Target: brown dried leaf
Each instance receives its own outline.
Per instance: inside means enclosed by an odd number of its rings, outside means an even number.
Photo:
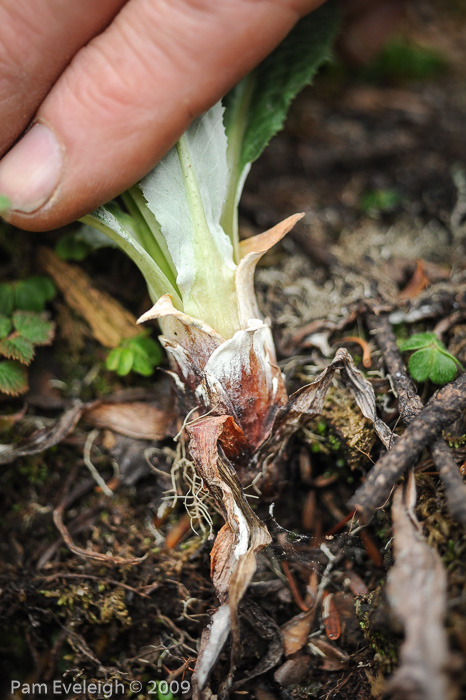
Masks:
[[[251,321],[248,329],[239,331],[230,339],[222,344],[211,356],[205,367],[205,388],[209,396],[213,397],[220,387],[234,408],[234,416],[251,447],[255,448],[263,442],[269,433],[277,410],[286,403],[286,390],[280,370],[276,364],[270,328],[260,321]]]
[[[207,324],[176,309],[169,294],[166,294],[159,298],[153,307],[146,312],[138,319],[137,323],[141,324],[151,320],[158,320],[163,333],[171,342],[175,339],[184,348],[193,348],[192,352],[200,369],[204,367],[213,352],[225,339]]]
[[[322,612],[322,619],[327,637],[333,641],[337,640],[341,634],[341,625],[339,612],[333,600],[333,594],[325,592],[323,599]]]
[[[83,317],[88,323],[97,341],[106,347],[113,348],[118,346],[123,339],[133,337],[141,333],[136,324],[136,318],[112,297],[108,294],[96,288],[91,279],[83,269],[78,266],[70,264],[60,259],[49,248],[41,248],[39,254],[39,261],[43,268],[52,278],[62,293],[68,305]]]
[[[167,351],[178,387],[182,393],[188,392],[201,409],[220,416],[230,415],[240,427],[251,447],[256,447],[268,436],[277,409],[286,402],[286,390],[280,370],[276,365],[273,341],[269,327],[258,319],[250,321],[248,328],[236,332],[232,338],[225,340],[204,323],[175,309],[168,294],[160,298],[152,309],[142,316],[139,322],[158,318],[164,335],[159,339]]]
[[[162,440],[167,437],[175,435],[174,424],[176,415],[173,408],[169,410],[160,408],[144,402],[135,401],[128,403],[116,403],[100,402],[85,409],[83,417],[87,422],[99,428],[109,428],[118,433],[138,439],[151,440]]]
[[[289,217],[264,233],[244,240],[240,244],[241,261],[238,265],[235,275],[235,283],[237,294],[240,324],[242,328],[247,328],[250,319],[260,319],[261,315],[257,305],[254,287],[254,275],[257,263],[265,253],[285,236],[305,214],[299,213]]]
[[[306,612],[300,613],[282,625],[281,629],[284,646],[284,652],[286,656],[290,656],[303,648],[307,641],[314,618],[314,609],[311,609]]]
[[[281,686],[289,686],[302,683],[311,665],[311,659],[306,655],[302,655],[292,659],[289,659],[276,670],[274,674],[274,680]]]
[[[413,478],[408,503],[404,503],[402,487],[396,490],[393,499],[392,513],[394,532],[394,547],[395,563],[388,575],[387,595],[394,612],[404,625],[405,637],[400,653],[401,664],[390,681],[389,688],[394,697],[406,700],[445,700],[452,697],[445,671],[449,656],[444,625],[446,606],[446,573],[438,553],[425,543],[420,526],[414,515],[412,504]]]
[[[416,268],[411,278],[405,287],[398,295],[398,300],[412,299],[416,297],[425,289],[430,285],[430,281],[425,272],[424,261],[420,259],[416,261]]]
[[[349,571],[345,571],[343,578],[345,584],[347,584],[349,589],[354,596],[360,596],[367,595],[369,591],[365,583],[357,573],[352,570],[347,570]]]
[[[321,669],[328,671],[338,671],[347,667],[349,659],[349,656],[342,650],[323,637],[313,637],[308,644],[309,650],[316,656],[321,658]]]
[[[213,616],[208,632],[208,636],[204,636],[202,650],[196,665],[196,685],[202,690],[231,629],[233,639],[232,664],[226,683],[230,685],[239,648],[239,638],[238,605],[246,590],[256,569],[256,555],[259,550],[270,543],[271,539],[267,529],[252,510],[244,496],[237,474],[226,457],[223,446],[231,450],[232,438],[239,430],[230,416],[205,417],[186,428],[190,438],[189,450],[197,471],[212,494],[226,521],[218,535],[211,554],[213,580],[221,605]]]
[[[377,416],[376,409],[375,394],[372,386],[360,371],[355,368],[352,358],[345,349],[341,348],[337,351],[334,359],[317,378],[314,382],[303,387],[291,395],[286,406],[278,412],[271,433],[271,440],[278,450],[283,449],[284,442],[309,419],[319,414],[322,410],[326,394],[336,371],[340,370],[340,378],[353,394],[362,414],[373,423],[376,433],[388,450],[393,440],[393,434],[386,424]],[[264,451],[269,451],[271,447],[270,441],[264,445]]]
[[[265,673],[279,664],[283,655],[283,645],[280,630],[277,624],[270,616],[266,614],[262,606],[250,599],[245,599],[241,606],[241,617],[242,623],[246,622],[251,628],[251,633],[262,641],[268,641],[267,649],[258,662],[252,669],[248,669],[242,679],[234,683],[235,690],[243,686],[253,678]]]

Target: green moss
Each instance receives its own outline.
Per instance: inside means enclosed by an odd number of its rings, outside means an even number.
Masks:
[[[365,596],[360,596],[355,599],[355,609],[359,622],[360,627],[363,632],[365,640],[374,653],[374,659],[379,666],[384,675],[392,673],[397,661],[398,655],[398,648],[399,642],[390,626],[385,618],[387,614],[385,610],[386,604],[384,596],[384,586],[381,584],[372,592]]]

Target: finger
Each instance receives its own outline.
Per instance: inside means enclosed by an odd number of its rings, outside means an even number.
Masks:
[[[4,153],[24,130],[47,93],[75,53],[90,39],[105,28],[126,0],[84,0],[76,1],[50,0],[0,0],[0,155]]]
[[[75,219],[118,194],[146,174],[174,143],[193,119],[213,104],[275,47],[297,21],[299,14],[320,4],[323,0],[228,0],[181,0],[155,3],[151,0],[130,0],[105,32],[78,53],[41,106],[37,116],[39,121],[0,163],[0,192],[9,197],[15,210],[9,218],[18,226],[32,230],[53,228]]]

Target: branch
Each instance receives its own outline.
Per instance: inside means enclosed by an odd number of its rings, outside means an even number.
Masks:
[[[387,318],[383,317],[369,317],[368,324],[374,334],[383,353],[385,362],[398,394],[400,414],[404,422],[408,427],[404,434],[397,441],[392,449],[381,457],[370,472],[366,481],[358,490],[350,502],[363,518],[368,518],[374,509],[381,506],[385,501],[398,478],[418,459],[425,446],[433,442],[431,453],[445,487],[449,507],[453,515],[463,523],[466,523],[466,487],[447,445],[442,439],[436,439],[442,430],[459,418],[466,405],[466,373],[441,389],[433,396],[424,408],[409,379],[392,330]]]

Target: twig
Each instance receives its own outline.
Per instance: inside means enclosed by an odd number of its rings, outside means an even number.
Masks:
[[[400,416],[407,427],[423,411],[423,404],[407,374],[405,365],[397,345],[395,336],[390,323],[386,317],[368,316],[367,323],[374,336],[383,354],[385,363],[398,395]],[[466,526],[466,487],[450,449],[442,438],[438,438],[428,447],[445,488],[448,507],[453,516]]]
[[[59,505],[53,510],[53,520],[55,525],[59,531],[65,543],[74,554],[83,558],[90,559],[104,563],[115,565],[133,565],[138,564],[145,559],[147,555],[141,558],[125,559],[125,558],[108,555],[97,552],[87,550],[76,545],[63,521],[63,516],[66,503],[66,493],[70,484],[76,473],[76,470],[72,470],[66,484],[65,491],[65,495]]]
[[[86,439],[86,440],[83,452],[83,460],[94,479],[105,495],[113,498],[114,494],[98,471],[92,461],[91,453],[95,440],[99,434],[99,430],[94,429],[90,432]]]
[[[420,412],[414,412],[414,416],[404,434],[397,440],[392,449],[381,457],[369,473],[366,481],[358,490],[350,502],[350,507],[355,507],[362,518],[366,519],[385,501],[398,478],[418,459],[423,449],[437,437],[443,429],[457,420],[466,406],[466,373],[463,373],[460,377],[437,392]],[[403,367],[392,373],[393,380],[400,380],[402,376],[406,374]],[[403,387],[404,395],[407,399],[413,391],[405,381],[399,385]],[[383,329],[386,337],[388,329]],[[449,473],[450,479],[455,478]]]

